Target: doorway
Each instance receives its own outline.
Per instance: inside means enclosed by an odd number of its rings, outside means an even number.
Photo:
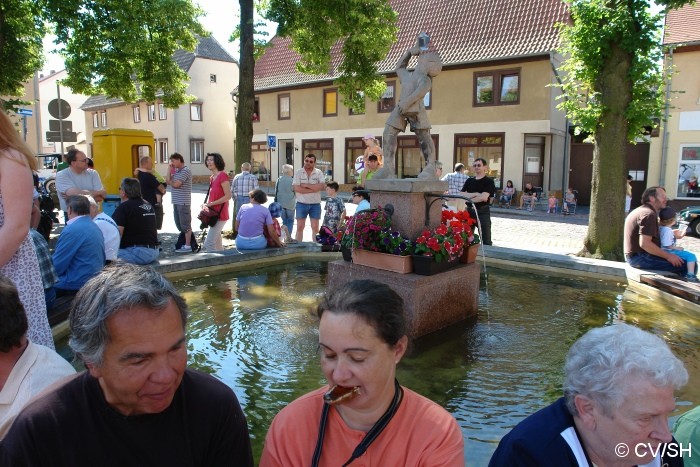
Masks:
[[[282,175],[282,165],[287,164],[294,166],[294,140],[278,140],[278,177]]]
[[[524,166],[522,187],[529,183],[534,187],[543,187],[543,181],[545,149],[545,136],[526,136],[525,139]]]

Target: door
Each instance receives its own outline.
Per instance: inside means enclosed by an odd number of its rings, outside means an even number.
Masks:
[[[524,164],[523,180],[521,190],[527,183],[531,183],[533,187],[543,187],[544,160],[545,148],[545,137],[541,136],[526,136],[525,141]]]
[[[278,143],[278,171],[277,175],[278,177],[282,175],[282,165],[287,164],[294,166],[294,161],[293,159],[294,155],[293,140],[279,140]]]

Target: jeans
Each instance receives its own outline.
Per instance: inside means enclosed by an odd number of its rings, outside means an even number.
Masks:
[[[158,258],[160,253],[158,249],[144,247],[132,246],[118,250],[117,258],[128,263],[140,265],[146,265],[155,262]]]
[[[683,274],[686,272],[686,265],[684,262],[680,267],[676,267],[666,260],[666,259],[643,252],[630,256],[626,255],[626,261],[631,266],[640,269],[651,270],[668,271]]]
[[[312,219],[321,219],[321,204],[311,204],[296,202],[296,219],[305,219],[308,215]]]
[[[289,209],[283,208],[281,217],[284,226],[287,227],[288,232],[291,234],[293,228],[295,217],[295,209]]]
[[[267,248],[267,238],[262,234],[256,237],[245,237],[238,235],[236,239],[236,248],[239,250],[259,250]]]
[[[479,223],[474,226],[477,227],[480,225],[479,234],[480,232],[480,240],[482,244],[487,245],[492,245],[491,232],[490,206],[483,206],[477,209],[476,216],[474,216],[474,209],[469,207],[469,213],[472,217],[478,217]]]

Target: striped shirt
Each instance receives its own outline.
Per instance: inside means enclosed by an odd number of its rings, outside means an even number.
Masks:
[[[254,190],[259,188],[258,180],[257,177],[251,174],[247,171],[243,171],[235,176],[232,183],[232,194],[235,196],[249,196],[250,191]]]
[[[172,204],[177,205],[191,205],[192,180],[192,176],[190,168],[186,166],[184,166],[175,173],[172,177],[172,181],[181,181],[182,185],[178,188],[173,186],[171,192]]]
[[[460,194],[462,188],[468,177],[467,173],[461,172],[453,172],[446,175],[442,177],[441,181],[448,181],[448,194],[453,195]]]

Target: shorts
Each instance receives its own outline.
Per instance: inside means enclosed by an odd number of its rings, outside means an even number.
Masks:
[[[312,219],[321,219],[321,204],[309,204],[297,202],[296,205],[296,219],[304,219],[308,216]]]

